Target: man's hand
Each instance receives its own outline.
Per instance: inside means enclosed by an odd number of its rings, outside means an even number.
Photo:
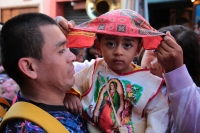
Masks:
[[[161,42],[161,43],[156,50],[158,52],[156,52],[158,60],[158,62],[161,64],[162,68],[166,71],[164,72],[169,72],[174,70],[182,66],[183,64],[183,52],[181,47],[179,46],[171,35],[170,32],[167,32],[166,35]]]
[[[57,16],[55,19],[55,20],[62,32],[66,35],[69,33],[71,27],[72,29],[75,25],[75,22],[73,20],[67,21],[64,17],[60,16]]]
[[[82,106],[81,101],[76,95],[67,93],[65,96],[64,103],[64,104],[68,110],[69,109],[72,113],[81,114],[82,114]]]

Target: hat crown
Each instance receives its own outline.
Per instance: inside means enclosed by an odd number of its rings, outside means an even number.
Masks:
[[[160,36],[166,34],[159,32],[152,27],[150,25],[141,15],[134,11],[129,9],[115,9],[117,10],[113,10],[101,15],[98,17],[92,20],[83,23],[74,27],[73,29],[75,30],[82,31],[91,32],[99,34],[104,34],[120,36],[135,37],[142,37],[143,39],[143,44],[144,48],[148,49],[152,49],[156,48],[162,39]]]

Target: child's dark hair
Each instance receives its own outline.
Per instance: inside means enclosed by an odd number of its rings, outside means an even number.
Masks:
[[[102,34],[98,34],[97,32],[96,37],[99,41],[100,41],[102,37]]]
[[[176,41],[181,47],[183,51],[184,64],[185,64],[187,68],[190,75],[197,86],[200,86],[200,52],[199,47],[197,34],[193,31],[186,27],[179,25],[171,25],[173,26],[169,26],[161,28],[159,31],[162,32],[166,33],[168,31],[170,32],[173,37],[174,37]]]

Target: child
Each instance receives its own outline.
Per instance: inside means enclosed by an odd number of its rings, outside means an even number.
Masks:
[[[132,63],[133,59],[138,53],[142,45],[147,49],[156,48],[159,43],[160,43],[161,37],[157,35],[164,35],[164,34],[156,31],[140,15],[133,11],[125,9],[121,9],[112,11],[100,16],[93,20],[85,23],[74,28],[74,29],[95,32],[97,33],[97,37],[95,43],[98,49],[103,55],[103,59],[97,59],[95,63],[75,74],[75,84],[71,90],[65,97],[65,106],[74,112],[81,112],[82,107],[83,105],[83,115],[93,124],[103,131],[108,133],[122,131],[140,133],[144,132],[155,133],[163,133],[166,131],[168,124],[168,110],[169,108],[166,100],[163,94],[161,93],[160,88],[162,86],[163,80],[160,78],[151,74],[147,69],[142,69],[138,66]],[[82,105],[81,107],[80,100],[77,96],[81,96],[81,101]],[[69,44],[70,46],[70,34],[69,37]],[[87,112],[91,112],[88,115]]]

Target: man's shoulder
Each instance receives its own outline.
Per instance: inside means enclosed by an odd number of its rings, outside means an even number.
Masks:
[[[4,133],[8,133],[13,132],[13,133],[24,132],[36,132],[45,133],[45,131],[39,126],[34,123],[27,120],[21,119],[15,119],[10,121],[5,125],[4,132]]]
[[[83,133],[87,133],[86,121],[79,115],[74,115],[71,113],[67,111],[48,111],[48,113],[58,120],[68,131],[73,132]],[[8,133],[12,132],[17,133],[21,131],[32,132],[36,132],[45,133],[45,131],[41,128],[46,125],[45,124],[44,122],[44,125],[38,125],[33,122],[23,119],[14,119],[12,120],[11,120],[7,123],[6,124],[4,129],[4,133]],[[42,118],[37,118],[40,119]]]

